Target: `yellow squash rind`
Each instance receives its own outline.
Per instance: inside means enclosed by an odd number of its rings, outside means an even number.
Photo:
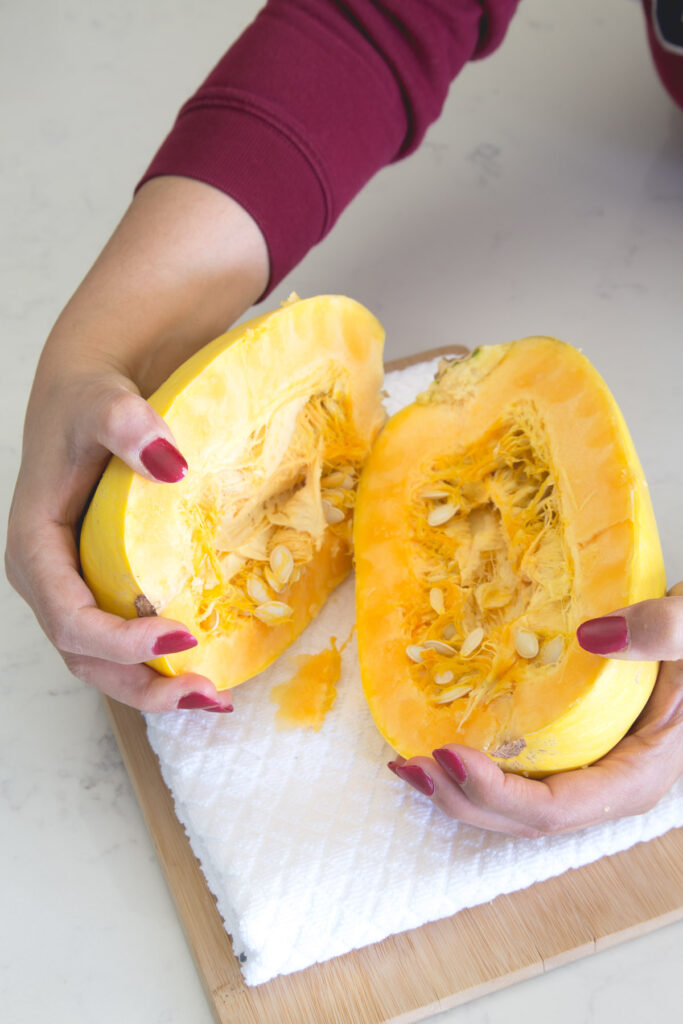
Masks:
[[[300,634],[351,568],[350,520],[328,527],[320,518],[319,496],[310,508],[317,514],[312,556],[299,578],[272,596],[292,609],[290,619],[274,626],[217,602],[222,584],[215,582],[226,534],[251,513],[249,502],[261,492],[264,505],[274,500],[269,489],[274,479],[286,478],[291,463],[308,472],[304,443],[312,445],[311,488],[316,488],[323,457],[315,436],[316,421],[328,407],[337,411],[345,429],[337,437],[333,423],[325,453],[337,444],[343,462],[345,438],[351,438],[349,456],[360,465],[385,417],[381,402],[383,329],[374,316],[360,304],[343,296],[320,296],[305,300],[292,299],[280,308],[233,328],[189,358],[149,399],[150,404],[166,421],[190,468],[185,478],[177,484],[154,483],[134,473],[119,458],[111,458],[86,514],[81,535],[81,562],[84,576],[100,607],[126,619],[150,611],[181,621],[200,641],[195,649],[149,661],[160,673],[172,675],[190,671],[207,675],[219,689],[233,687],[264,669]],[[230,628],[212,626],[213,607],[231,615]],[[301,418],[310,406],[310,419]]]

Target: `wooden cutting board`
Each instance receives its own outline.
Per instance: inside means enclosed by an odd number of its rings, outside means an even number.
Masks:
[[[672,830],[664,836],[523,890],[441,920],[256,987],[246,987],[218,911],[182,826],[175,816],[173,802],[147,738],[144,719],[140,713],[105,696],[105,703],[113,729],[174,901],[217,1024],[301,1024],[310,1021],[323,1024],[407,1024],[683,918],[683,829]],[[449,347],[388,364],[387,370],[401,369],[416,362],[459,351]]]
[[[520,891],[312,967],[252,988],[245,985],[229,938],[182,826],[175,816],[172,798],[163,781],[157,759],[148,743],[144,719],[139,712],[105,697],[113,729],[171,892],[210,1005],[218,1024],[283,1024],[407,1024],[683,918],[683,829],[672,830],[662,837]]]

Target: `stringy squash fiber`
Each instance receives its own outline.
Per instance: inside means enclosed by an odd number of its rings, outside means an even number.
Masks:
[[[153,483],[136,474],[116,457],[108,464],[86,515],[81,536],[81,562],[85,578],[101,608],[127,618],[148,613],[180,620],[200,641],[195,649],[152,660],[149,664],[169,676],[190,670],[207,675],[219,689],[235,686],[264,669],[301,633],[351,567],[351,521],[359,473],[385,416],[381,403],[383,327],[363,306],[340,295],[298,300],[230,330],[190,358],[148,400],[165,419],[190,467],[183,481],[173,484]]]
[[[625,734],[649,698],[658,664],[606,659],[584,652],[574,634],[580,622],[664,592],[664,569],[654,516],[644,476],[620,410],[600,376],[577,350],[554,339],[539,337],[479,349],[466,359],[443,364],[431,388],[387,423],[361,476],[355,516],[354,537],[357,578],[357,632],[363,685],[372,715],[385,738],[403,757],[425,754],[450,741],[484,750],[506,769],[540,775],[587,764],[602,756]]]

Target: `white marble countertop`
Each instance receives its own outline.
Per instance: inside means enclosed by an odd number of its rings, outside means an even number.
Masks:
[[[582,348],[607,379],[626,416],[650,484],[671,582],[683,578],[680,509],[683,496],[678,439],[682,424],[683,117],[662,90],[650,62],[639,5],[631,0],[577,0],[564,6],[524,0],[505,45],[494,57],[466,68],[418,155],[380,174],[344,215],[330,237],[279,287],[273,303],[294,287],[302,296],[324,291],[345,292],[368,304],[388,328],[388,358],[453,341],[473,346],[533,334],[554,334]],[[0,720],[1,906],[0,1000],[4,1020],[146,1024],[209,1024],[211,1016],[99,697],[71,677],[26,608],[3,581],[0,591],[0,684],[5,710]],[[131,190],[178,108],[260,5],[250,0],[147,3],[66,0],[58,4],[4,4],[0,74],[4,131],[0,180],[3,232],[0,310],[5,357],[0,383],[0,466],[4,520],[18,463],[22,417],[37,355],[57,313],[84,274],[130,198]],[[438,1015],[439,1024],[471,1024],[550,1015],[556,1024],[678,1019],[683,922]]]

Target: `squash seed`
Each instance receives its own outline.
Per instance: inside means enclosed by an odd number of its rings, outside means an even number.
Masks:
[[[421,499],[428,500],[440,500],[450,498],[450,492],[445,490],[433,489],[423,489],[419,495]]]
[[[322,489],[341,487],[345,486],[346,475],[340,471],[332,471],[332,472],[321,478],[320,484]]]
[[[435,527],[440,526],[445,524],[457,513],[458,507],[447,501],[432,508],[428,514],[427,519],[428,526]]]
[[[564,652],[564,636],[558,635],[545,643],[541,646],[538,662],[542,665],[547,665],[559,661]]]
[[[539,651],[539,644],[538,637],[530,630],[519,627],[514,631],[514,646],[519,656],[528,659],[535,658]]]
[[[339,523],[345,519],[345,513],[342,509],[337,508],[325,499],[323,497],[322,502],[322,507],[325,520],[330,525]]]
[[[345,495],[343,490],[339,488],[333,488],[329,489],[322,490],[322,499],[339,508],[344,503]]]
[[[357,496],[354,487],[343,489],[341,492],[343,496],[341,503],[342,507],[351,508],[355,506]]]
[[[293,614],[292,608],[288,605],[282,602],[274,601],[270,601],[260,605],[254,610],[254,615],[263,622],[268,625],[277,625],[291,618]]]
[[[452,682],[454,678],[454,674],[451,670],[447,670],[442,672],[436,673],[434,677],[434,683],[439,686],[443,686],[448,684]]]
[[[351,490],[355,488],[356,482],[355,478],[351,473],[338,470],[330,473],[322,477],[320,481],[320,486],[323,491],[331,489]]]
[[[471,685],[465,684],[459,684],[445,690],[433,698],[434,703],[441,704],[449,703],[470,693],[472,688]]]
[[[472,654],[480,645],[484,638],[484,631],[482,627],[477,627],[466,636],[461,646],[460,652],[461,656],[466,657]]]
[[[410,645],[406,646],[406,654],[410,659],[418,664],[422,662],[422,655],[424,650],[420,645]]]
[[[257,604],[264,604],[270,600],[271,594],[261,579],[254,575],[249,575],[246,580],[246,591],[250,598]]]
[[[445,641],[449,641],[453,639],[456,635],[457,630],[453,622],[449,622],[442,628],[442,637]]]
[[[289,580],[294,569],[294,559],[290,550],[283,544],[276,544],[272,550],[269,557],[269,564],[273,575],[281,588],[285,586]]]
[[[443,615],[445,612],[444,592],[439,588],[435,587],[430,589],[429,596],[430,605],[437,615]]]
[[[447,657],[451,657],[455,655],[455,649],[447,643],[437,640],[426,640],[422,646],[426,649],[430,649]]]

